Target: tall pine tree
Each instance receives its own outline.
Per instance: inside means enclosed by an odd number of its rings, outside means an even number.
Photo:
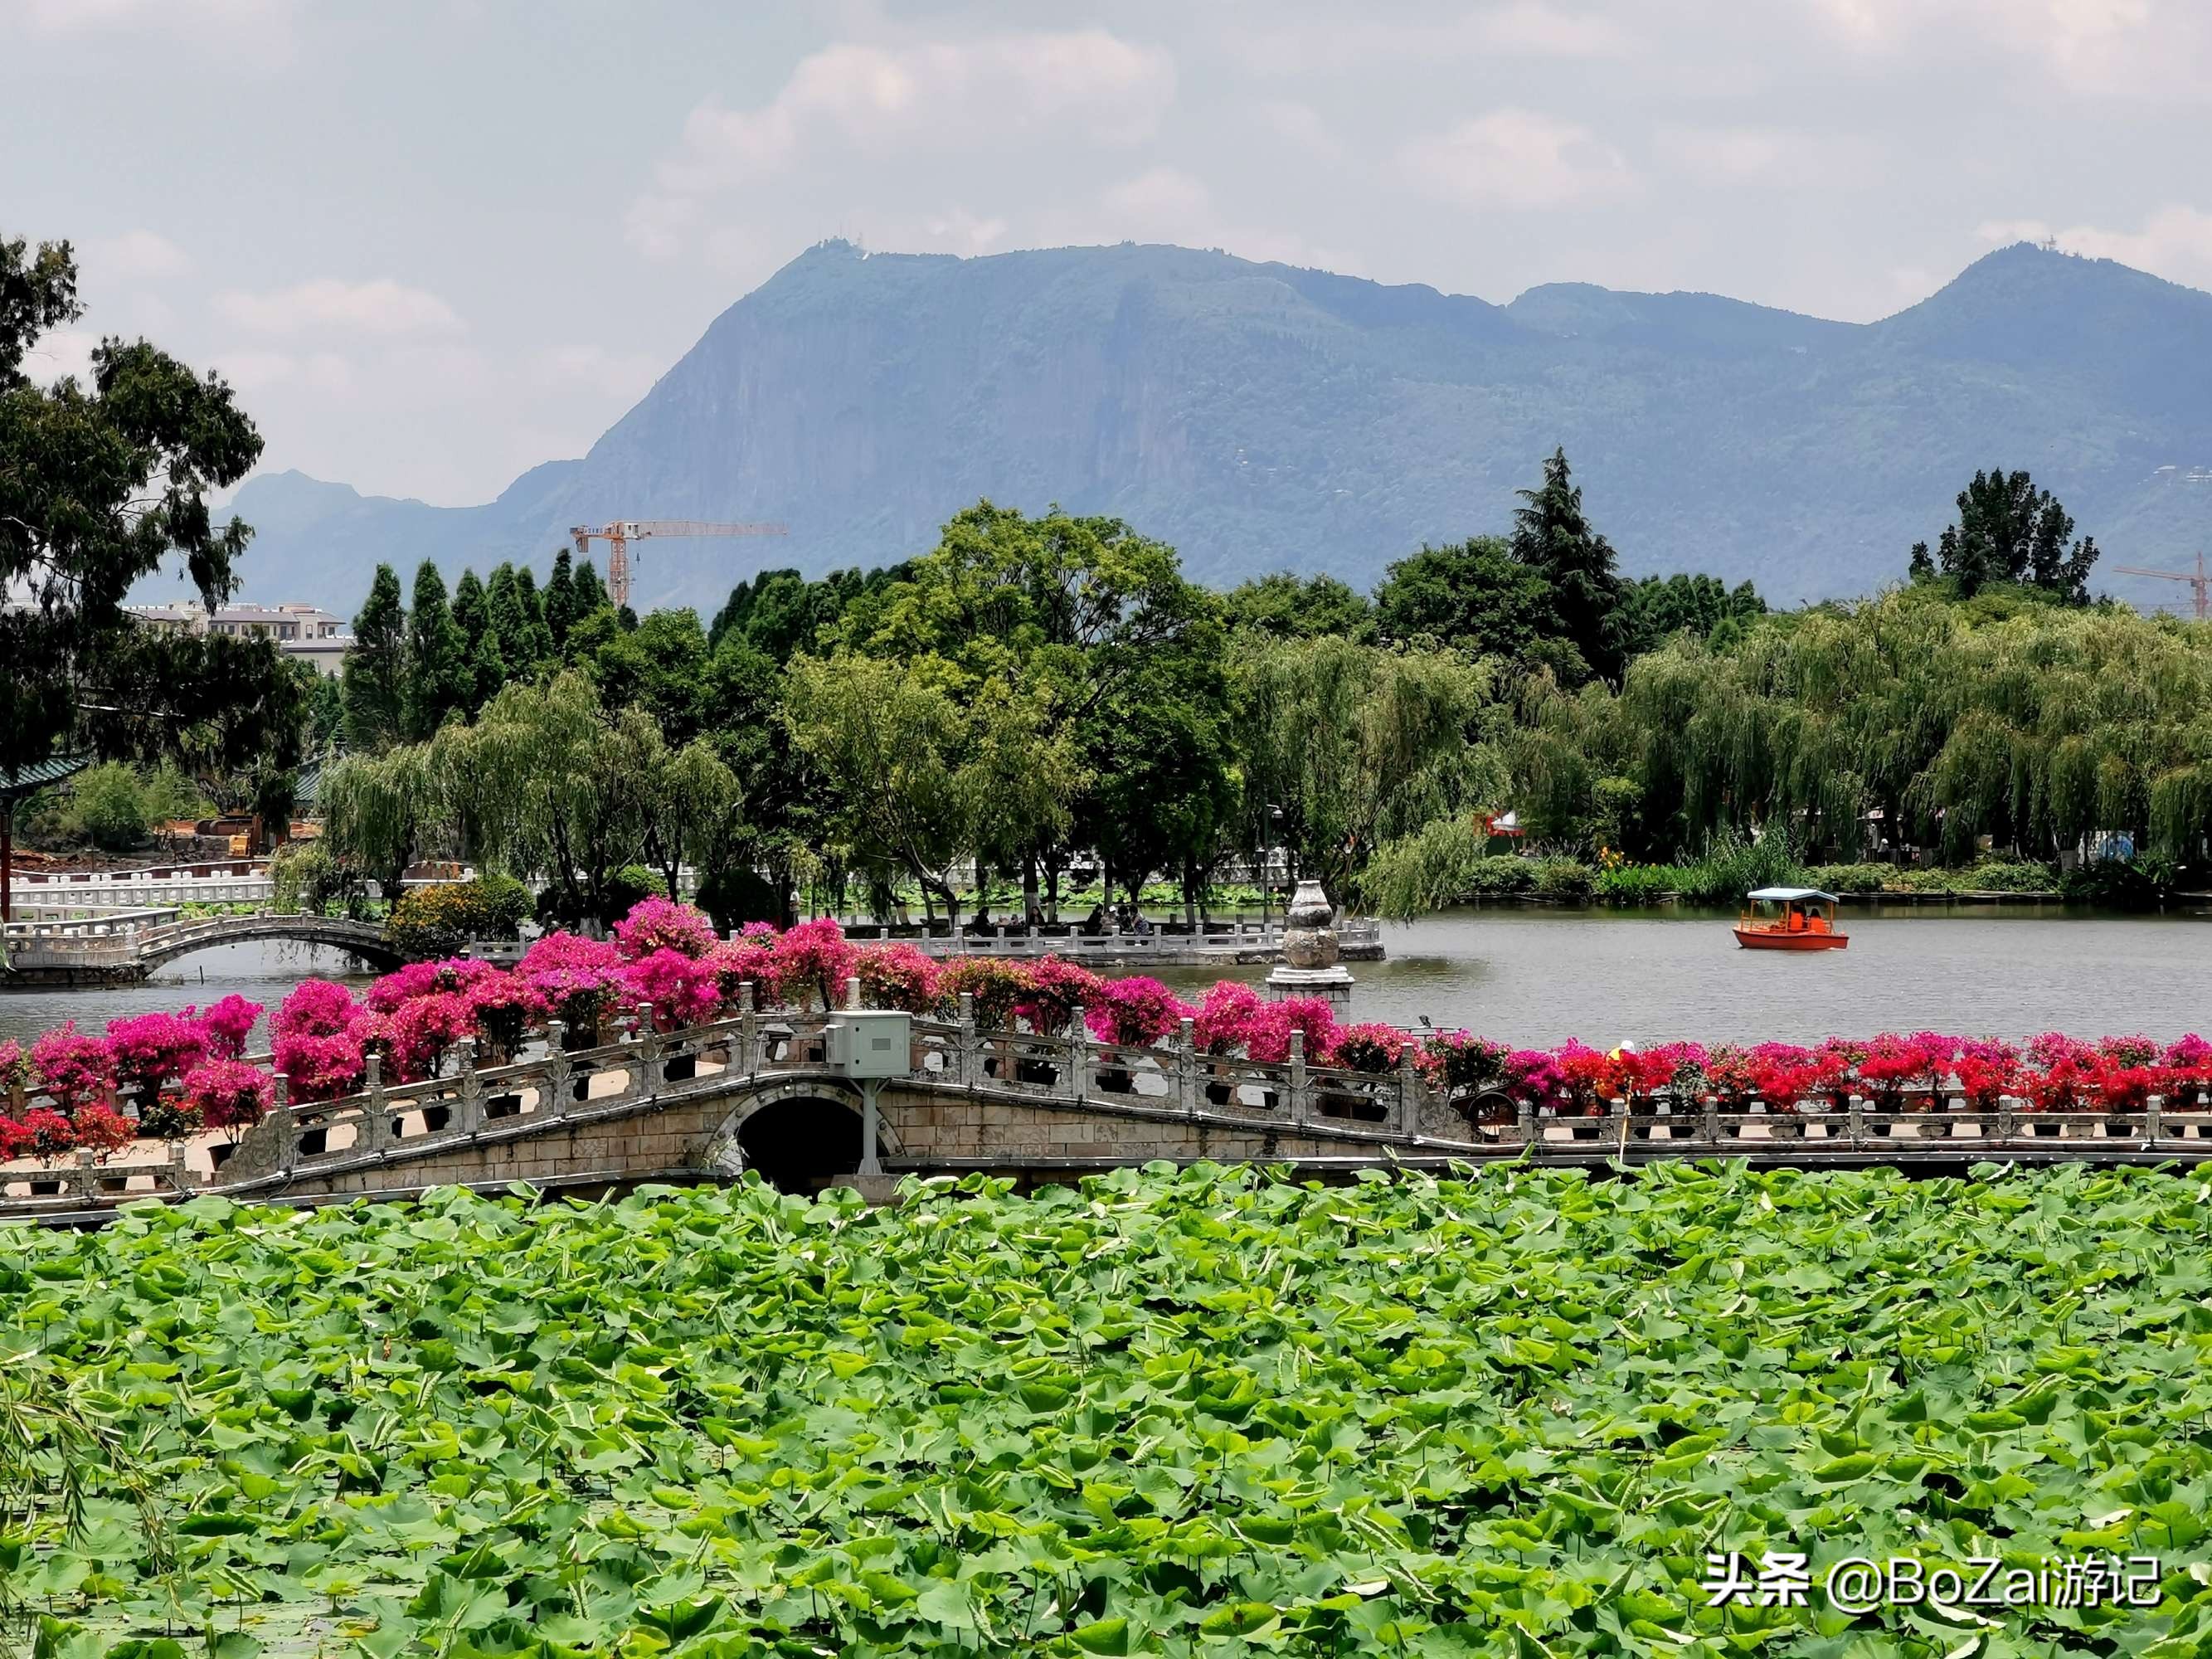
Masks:
[[[555,645],[545,615],[544,599],[537,588],[533,572],[526,563],[516,568],[517,598],[524,619],[522,655],[531,674],[550,661],[556,654]]]
[[[550,577],[544,592],[544,610],[547,628],[556,652],[565,651],[568,630],[579,615],[575,608],[576,594],[570,550],[563,547],[555,556]]]
[[[434,735],[451,712],[467,709],[474,687],[466,637],[448,605],[446,586],[435,564],[426,559],[418,568],[413,585],[404,720],[408,738],[416,741]]]
[[[505,667],[490,629],[489,606],[484,586],[472,569],[465,569],[455,586],[452,613],[462,634],[469,686],[465,707],[471,717],[504,685]]]
[[[343,690],[345,729],[349,745],[358,752],[375,754],[398,740],[403,732],[408,663],[407,618],[396,573],[389,564],[378,565],[366,603],[354,622],[355,646],[344,662]]]
[[[1618,684],[1626,657],[1621,613],[1627,588],[1618,573],[1613,549],[1590,526],[1583,509],[1581,488],[1572,483],[1567,460],[1561,447],[1544,465],[1544,479],[1539,488],[1517,492],[1526,505],[1516,510],[1510,545],[1514,559],[1543,574],[1552,588],[1553,631],[1577,651],[1590,673]]]
[[[610,605],[610,597],[593,564],[587,558],[575,567],[574,576],[576,595],[574,621],[580,621]]]

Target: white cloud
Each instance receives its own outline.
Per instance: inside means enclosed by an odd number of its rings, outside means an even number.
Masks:
[[[338,354],[325,351],[302,355],[260,349],[243,349],[219,355],[212,365],[243,396],[250,398],[281,387],[300,386],[314,392],[340,397],[352,391],[355,378],[350,364]]]
[[[959,205],[928,216],[922,223],[929,251],[946,251],[970,254],[988,253],[1005,245],[1009,231],[1008,222],[1002,217],[982,217]]]
[[[14,5],[0,5],[0,16],[14,10],[33,29],[46,33],[71,33],[163,26],[179,32],[264,26],[281,21],[295,9],[291,0],[18,0]]]
[[[386,278],[356,283],[325,277],[260,294],[233,290],[216,296],[216,313],[232,324],[255,332],[283,336],[322,328],[382,336],[448,335],[463,331],[461,319],[441,298]]]
[[[160,280],[181,275],[191,269],[191,259],[174,244],[155,232],[141,228],[93,243],[88,250],[87,265],[94,274],[129,281]]]
[[[1831,36],[1859,51],[1885,53],[1921,50],[1929,36],[1948,33],[2039,62],[2062,84],[2081,92],[2136,97],[2201,93],[2201,66],[2212,42],[2212,10],[2200,0],[1808,0],[1812,15]]]
[[[1627,34],[1610,19],[1585,11],[1576,12],[1527,0],[1479,12],[1468,23],[1474,40],[1492,51],[1541,56],[1587,58],[1618,55],[1631,45]]]
[[[1162,166],[1108,188],[1101,203],[1109,217],[1125,222],[1146,234],[1178,234],[1211,213],[1212,194],[1203,182],[1176,167]]]
[[[1291,100],[1265,100],[1255,106],[1254,113],[1260,123],[1286,145],[1319,161],[1334,161],[1342,159],[1345,148],[1312,106]]]
[[[596,344],[575,344],[544,349],[536,353],[530,365],[531,378],[540,386],[580,386],[618,399],[634,399],[649,388],[667,364],[645,353],[615,351]]]
[[[1222,28],[1219,48],[1247,70],[1273,76],[1330,75],[1357,68],[1477,62],[1495,58],[1589,59],[1620,56],[1635,45],[1630,32],[1595,7],[1543,4],[1540,0],[1514,0],[1511,3],[1477,6],[1442,22],[1406,21],[1352,10],[1323,18],[1271,17],[1264,27],[1225,26]]]
[[[1173,96],[1176,70],[1166,52],[1095,30],[1027,33],[891,47],[849,42],[835,44],[803,59],[775,97],[758,108],[732,111],[702,106],[687,118],[681,149],[659,169],[664,193],[693,194],[755,182],[826,143],[874,156],[917,145],[942,148],[981,141],[1005,143],[1028,131],[1045,127],[1109,144],[1129,144],[1150,136]]]
[[[690,230],[696,225],[698,216],[696,202],[687,198],[648,193],[634,202],[624,216],[624,238],[641,256],[656,260],[672,259],[683,252]]]
[[[1620,153],[1602,143],[1586,127],[1533,112],[1507,108],[1460,123],[1446,131],[1413,140],[1400,149],[1395,161],[1400,178],[1429,195],[1468,205],[1536,208],[1618,193],[1632,185],[1632,175]]]
[[[1876,147],[1862,137],[1817,135],[1771,127],[1739,126],[1712,127],[1662,125],[1655,135],[1654,153],[1657,159],[1674,170],[1701,180],[1718,184],[1781,184],[1813,187],[1862,185],[1880,178]]]
[[[91,375],[91,354],[101,337],[98,332],[67,328],[49,331],[31,347],[26,356],[22,371],[35,383],[48,386],[72,374],[88,387]]]
[[[2129,231],[2086,225],[2056,230],[2039,220],[1987,221],[1977,228],[1980,239],[1994,246],[2022,241],[2053,241],[2063,251],[2094,258],[2108,258],[2185,284],[2212,289],[2212,214],[2185,205],[2172,204],[2151,214],[2140,230]]]

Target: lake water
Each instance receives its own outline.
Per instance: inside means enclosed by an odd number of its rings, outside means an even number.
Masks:
[[[2054,1029],[2081,1036],[2141,1032],[2167,1041],[2189,1030],[2212,1032],[2212,917],[2092,917],[2050,908],[1845,907],[1846,950],[1802,953],[1743,951],[1729,933],[1733,912],[1582,913],[1508,908],[1464,910],[1383,929],[1388,962],[1350,964],[1356,981],[1352,1017],[1413,1025],[1421,1018],[1514,1043],[1553,1045],[1571,1037],[1606,1048],[1623,1041],[1815,1041],[1827,1036],[1918,1030],[2018,1037]],[[1172,976],[1185,994],[1219,975],[1184,970]],[[1242,969],[1237,976],[1264,979],[1265,969]]]
[[[2055,1028],[2083,1036],[2137,1031],[2166,1041],[2191,1030],[2212,1034],[2212,917],[2087,917],[2057,908],[1847,907],[1848,950],[1803,954],[1745,951],[1735,945],[1723,912],[1583,913],[1504,908],[1460,911],[1383,930],[1389,961],[1356,964],[1353,1017],[1414,1025],[1421,1018],[1516,1043],[1552,1045],[1572,1037],[1607,1048],[1623,1040],[1799,1041],[1916,1028],[2018,1037]],[[178,1008],[238,991],[272,1008],[300,978],[312,975],[365,981],[368,975],[343,954],[301,945],[236,945],[187,957],[144,985],[114,990],[0,994],[0,1038],[27,1039],[69,1018],[94,1031],[120,1014]],[[1160,975],[1191,995],[1220,974],[1185,969]],[[1234,970],[1256,981],[1265,968]]]

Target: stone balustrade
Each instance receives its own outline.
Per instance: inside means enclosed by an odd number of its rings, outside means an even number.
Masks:
[[[915,1018],[906,1075],[882,1084],[883,1169],[892,1173],[982,1168],[1043,1172],[1159,1157],[1263,1158],[1324,1166],[1517,1159],[1584,1164],[1733,1155],[1798,1164],[1946,1164],[1995,1159],[2197,1162],[2212,1158],[2212,1113],[2202,1094],[2125,1111],[2039,1114],[2010,1101],[1986,1111],[1941,1094],[1923,1109],[1888,1109],[1856,1097],[1843,1108],[1785,1112],[1705,1101],[1613,1105],[1596,1116],[1538,1115],[1495,1095],[1455,1100],[1428,1086],[1410,1062],[1381,1077],[1308,1065],[1297,1033],[1285,1063],[1269,1066],[1198,1052],[1188,1022],[1163,1047],[1127,1047],[1093,1041],[1078,1013],[1068,1035],[980,1027],[967,998],[953,1019]],[[489,1063],[465,1040],[431,1079],[387,1082],[373,1057],[361,1091],[331,1102],[286,1100],[234,1143],[215,1146],[211,1170],[189,1164],[183,1144],[142,1142],[102,1164],[80,1153],[41,1168],[0,1170],[0,1212],[70,1214],[131,1200],[215,1192],[251,1200],[301,1199],[351,1192],[409,1190],[454,1181],[712,1178],[732,1124],[769,1098],[855,1104],[859,1089],[825,1064],[825,1027],[836,1014],[753,1012],[747,994],[735,1017],[670,1034],[655,1031],[647,1009],[621,1017],[614,1038],[575,1048],[557,1024],[530,1057]]]

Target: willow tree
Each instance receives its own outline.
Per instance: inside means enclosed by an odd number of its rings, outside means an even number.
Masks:
[[[960,911],[953,878],[959,865],[1011,844],[1037,828],[1041,815],[1066,811],[1066,794],[1077,774],[1065,738],[1009,691],[988,687],[966,707],[944,689],[927,666],[842,653],[834,659],[796,656],[787,672],[786,711],[795,741],[828,775],[841,802],[837,826],[842,840],[862,858],[890,863],[920,884],[931,908],[940,902],[957,927]]]
[[[1503,777],[1497,752],[1486,741],[1504,714],[1490,699],[1490,671],[1452,652],[1391,650],[1329,637],[1281,640],[1243,635],[1231,664],[1235,740],[1243,763],[1247,845],[1263,854],[1279,833],[1297,872],[1341,895],[1378,844],[1490,795]]]
[[[428,854],[451,850],[448,815],[428,745],[399,745],[376,755],[351,754],[334,764],[321,781],[320,799],[325,817],[325,841],[334,855],[355,866],[379,884],[386,901],[396,903],[403,893],[404,871]]]

